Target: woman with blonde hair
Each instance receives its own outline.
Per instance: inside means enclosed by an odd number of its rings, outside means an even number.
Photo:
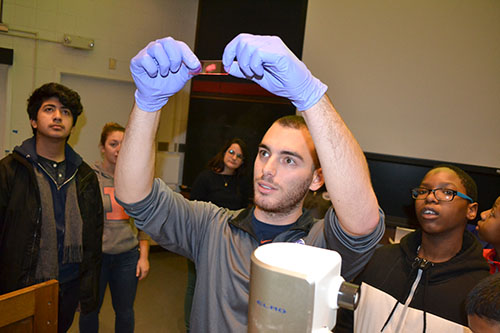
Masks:
[[[88,314],[80,316],[79,326],[81,332],[98,332],[99,323],[98,316],[103,301],[106,288],[109,283],[113,308],[115,312],[115,332],[133,332],[135,323],[133,306],[137,288],[137,283],[148,275],[149,269],[149,236],[135,228],[133,220],[126,214],[123,208],[116,201],[114,195],[114,173],[117,160],[124,134],[125,128],[116,123],[108,123],[103,127],[99,146],[104,159],[94,164],[93,168],[98,177],[103,200],[104,214],[104,226],[102,247],[102,265],[99,290],[100,301],[98,310]]]

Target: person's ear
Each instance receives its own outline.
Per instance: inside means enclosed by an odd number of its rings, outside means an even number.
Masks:
[[[35,128],[36,130],[37,126],[37,121],[33,119],[30,119],[30,123],[32,127],[33,128]]]
[[[313,174],[313,178],[310,185],[309,189],[312,191],[316,191],[322,187],[324,183],[324,179],[322,171],[322,168],[318,168],[314,170]]]
[[[476,218],[478,210],[478,204],[479,203],[476,202],[468,204],[467,210],[467,214],[466,215],[468,220],[473,220]]]

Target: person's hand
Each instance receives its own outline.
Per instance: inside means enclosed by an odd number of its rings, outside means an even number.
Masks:
[[[130,69],[137,88],[135,94],[135,100],[140,109],[150,112],[160,110],[167,102],[169,97],[173,95],[179,91],[193,75],[190,73],[201,67],[199,60],[184,42],[175,40],[171,37],[168,37],[151,42],[143,49],[131,60]]]
[[[145,279],[144,278],[148,275],[150,268],[149,260],[140,258],[137,263],[136,270],[136,278],[137,276],[139,280]]]
[[[247,34],[240,34],[231,41],[226,47],[223,54],[223,63],[227,72],[236,77],[249,79],[255,82],[273,94],[287,98],[301,111],[306,110],[318,102],[327,90],[327,86],[313,76],[307,68],[288,48],[278,36],[258,36]]]

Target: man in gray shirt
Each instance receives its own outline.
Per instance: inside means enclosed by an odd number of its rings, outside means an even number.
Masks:
[[[135,101],[116,168],[116,197],[136,221],[136,225],[166,249],[184,255],[195,262],[198,274],[191,316],[191,332],[246,332],[251,254],[260,245],[269,242],[296,242],[338,251],[342,257],[342,275],[348,280],[354,277],[368,261],[384,231],[384,219],[371,185],[367,164],[359,145],[325,94],[327,89],[287,47],[278,37],[240,34],[225,47],[222,63],[231,76],[250,79],[276,95],[287,98],[301,111],[301,116],[282,117],[272,125],[261,141],[254,166],[254,208],[232,211],[218,207],[210,203],[187,201],[179,194],[172,192],[160,179],[154,179],[154,140],[160,117],[160,110],[167,102],[169,97],[178,92],[200,67],[200,62],[186,44],[169,37],[152,42],[132,59],[130,68],[136,85]],[[313,219],[302,207],[307,191],[319,189],[325,182],[333,205],[323,220]]]

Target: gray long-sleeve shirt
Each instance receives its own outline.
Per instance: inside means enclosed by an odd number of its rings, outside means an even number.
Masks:
[[[210,203],[185,200],[180,194],[173,192],[161,179],[155,179],[151,193],[145,199],[133,204],[120,203],[131,217],[135,218],[137,227],[150,235],[153,240],[166,249],[187,257],[195,262],[197,271],[196,287],[192,307],[190,327],[192,332],[247,332],[247,322],[251,254],[260,245],[253,234],[251,223],[254,208],[234,211],[218,207]],[[278,235],[273,241],[292,242],[303,240],[305,244],[338,251],[342,257],[342,275],[347,280],[352,279],[367,263],[384,232],[384,216],[381,210],[377,228],[370,235],[354,237],[347,234],[341,229],[334,211],[330,209],[323,220],[315,220],[306,213],[302,215],[292,228]]]
[[[149,236],[141,231],[137,231],[133,221],[125,213],[122,207],[116,204],[114,196],[114,177],[103,169],[101,162],[96,162],[93,167],[99,180],[99,184],[103,201],[104,217],[104,225],[102,245],[102,252],[108,254],[120,254],[131,250],[137,246],[141,240],[149,240]]]

